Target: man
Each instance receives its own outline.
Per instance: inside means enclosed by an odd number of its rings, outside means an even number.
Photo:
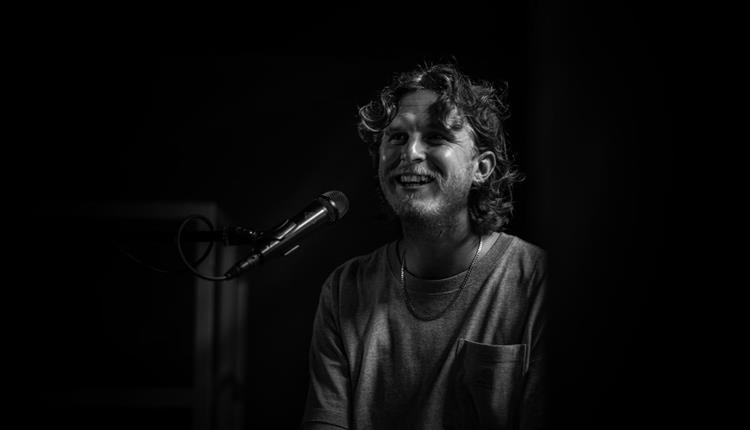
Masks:
[[[364,256],[356,257],[334,270],[322,287],[310,350],[310,385],[303,423],[308,429],[481,429],[541,428],[544,418],[544,251],[503,231],[512,210],[511,187],[519,179],[507,153],[503,122],[509,114],[503,96],[486,83],[475,83],[450,65],[437,65],[402,74],[383,90],[381,97],[360,110],[360,135],[368,145],[377,167],[381,193],[401,224],[403,237]]]

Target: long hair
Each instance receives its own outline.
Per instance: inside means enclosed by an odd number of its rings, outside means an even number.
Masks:
[[[441,118],[446,126],[449,113],[456,109],[461,121],[468,121],[478,153],[492,150],[498,163],[489,179],[480,184],[473,184],[469,193],[468,207],[472,230],[479,234],[505,230],[513,211],[512,189],[514,184],[522,180],[522,176],[515,166],[509,151],[504,123],[511,116],[507,100],[507,82],[496,89],[489,83],[484,81],[473,81],[450,64],[424,65],[413,71],[400,74],[380,92],[380,96],[359,109],[358,134],[367,146],[376,168],[379,161],[378,152],[384,130],[397,114],[399,101],[406,94],[421,89],[434,91],[439,97],[430,108],[431,112]]]

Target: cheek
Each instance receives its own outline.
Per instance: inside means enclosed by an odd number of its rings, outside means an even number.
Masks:
[[[381,145],[379,149],[379,166],[387,166],[394,163],[394,159],[397,162],[399,159],[399,151],[394,148],[390,147],[386,145]]]
[[[379,149],[378,160],[378,168],[377,166],[378,173],[382,181],[386,171],[389,169],[389,152],[382,144]]]
[[[434,151],[431,154],[430,160],[434,166],[442,172],[449,172],[448,166],[454,161],[457,154],[452,148],[439,148]]]
[[[441,159],[446,160],[451,159],[456,157],[456,152],[453,148],[446,146],[444,147],[438,148],[435,152],[435,157]]]

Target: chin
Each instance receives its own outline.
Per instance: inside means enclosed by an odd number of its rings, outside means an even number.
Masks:
[[[432,219],[440,216],[441,212],[441,205],[436,202],[405,198],[396,202],[391,202],[391,206],[398,217],[404,219]]]

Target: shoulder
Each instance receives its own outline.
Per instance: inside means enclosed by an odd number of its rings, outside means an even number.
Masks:
[[[547,258],[547,253],[544,249],[521,238],[520,237],[508,234],[504,234],[510,239],[509,249],[509,253],[515,259],[522,263],[535,267],[543,268],[546,264]]]
[[[383,288],[388,275],[387,248],[390,244],[386,244],[369,253],[353,257],[340,264],[328,275],[321,289],[321,301],[324,307],[332,308],[337,314],[347,314],[352,310],[371,302]]]
[[[519,237],[506,233],[501,233],[494,245],[492,251],[492,257],[487,263],[486,270],[488,271],[486,283],[503,296],[505,300],[517,303],[533,301],[543,296],[543,292],[546,288],[546,266],[547,254],[544,249]]]
[[[545,278],[547,270],[547,252],[539,246],[514,235],[503,233],[501,237],[507,244],[507,248],[500,258],[498,264],[503,270],[513,273],[521,279],[526,281],[537,282]]]
[[[351,258],[336,267],[329,275],[325,284],[338,291],[340,285],[355,283],[359,280],[374,278],[388,266],[387,255],[387,249],[390,243],[381,246],[366,254],[359,255]]]

